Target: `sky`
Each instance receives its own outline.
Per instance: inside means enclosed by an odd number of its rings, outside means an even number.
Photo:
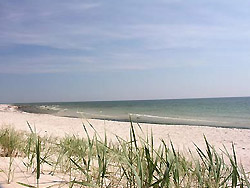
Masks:
[[[212,0],[127,0],[123,1],[111,0],[23,0],[0,0],[0,103],[46,102],[113,100],[192,98],[225,97],[250,96],[250,16],[249,11],[250,1]]]

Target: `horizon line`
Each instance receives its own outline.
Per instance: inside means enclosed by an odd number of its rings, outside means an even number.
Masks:
[[[80,100],[74,101],[56,101],[50,102],[46,101],[32,102],[24,102],[6,103],[0,103],[1,104],[8,104],[12,105],[17,104],[31,104],[48,103],[74,103],[87,102],[85,103],[92,102],[114,102],[137,101],[148,101],[165,100],[184,100],[201,99],[213,99],[230,98],[249,98],[250,96],[220,96],[216,97],[195,97],[185,98],[187,97],[179,98],[165,98],[147,99],[127,99],[109,100],[94,100],[78,101]]]

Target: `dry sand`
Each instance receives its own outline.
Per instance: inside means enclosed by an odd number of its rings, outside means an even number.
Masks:
[[[171,125],[141,124],[140,125],[145,133],[152,131],[155,139],[155,146],[159,145],[161,138],[168,142],[172,140],[176,148],[183,152],[187,152],[188,147],[193,151],[195,148],[193,143],[195,143],[202,148],[205,149],[203,134],[207,137],[208,141],[217,148],[223,148],[224,144],[230,152],[232,142],[234,143],[238,159],[244,166],[247,171],[250,171],[250,130],[246,129],[222,128],[209,127],[201,126]],[[60,117],[44,114],[34,114],[22,112],[19,112],[16,107],[5,105],[0,105],[0,125],[12,125],[15,129],[29,131],[27,124],[27,121],[33,126],[35,127],[37,132],[42,135],[63,136],[66,134],[73,134],[81,136],[86,136],[82,126],[83,123],[87,125],[87,121],[84,119],[76,118]],[[106,132],[109,138],[115,141],[115,135],[125,138],[127,138],[129,134],[130,122],[121,122],[102,120],[95,120],[93,119],[89,121],[95,128],[100,135],[102,135]],[[10,185],[3,184],[4,187],[18,187],[14,182]],[[2,174],[0,177],[0,183],[4,184],[5,180]],[[3,165],[4,161],[0,165],[0,170]],[[139,130],[138,131],[138,135],[142,135]],[[49,179],[44,178],[44,182]],[[88,129],[91,133],[91,128]]]

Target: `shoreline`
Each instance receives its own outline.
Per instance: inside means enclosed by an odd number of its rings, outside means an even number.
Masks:
[[[223,125],[203,124],[193,123],[185,124],[176,122],[174,123],[169,123],[158,121],[159,122],[154,122],[146,121],[141,119],[140,121],[136,121],[138,117],[143,116],[152,116],[152,118],[165,119],[170,119],[167,117],[166,117],[147,115],[139,114],[139,116],[136,116],[137,114],[128,114],[129,117],[131,115],[131,117],[135,116],[135,118],[133,119],[132,117],[133,122],[136,123],[142,124],[161,125],[166,125],[183,126],[187,126],[206,127],[222,128],[231,129],[243,129],[250,130],[250,127],[238,126]],[[18,110],[16,111],[23,112],[33,114],[45,114],[54,116],[59,117],[74,118],[83,119],[83,117],[66,115],[57,115],[51,112],[50,113],[46,113],[34,111],[27,111],[21,106],[13,104],[4,104],[5,105],[11,106],[16,108]],[[118,119],[112,118],[107,116],[106,118],[99,117],[95,117],[87,118],[86,119],[100,120],[105,121],[124,122],[130,123],[129,122],[131,121],[127,118],[128,119]],[[169,118],[171,119],[175,119],[176,118]],[[0,104],[0,106],[3,105],[3,104]],[[1,112],[1,108],[0,110]]]

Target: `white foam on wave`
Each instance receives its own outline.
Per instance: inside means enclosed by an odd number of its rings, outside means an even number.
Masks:
[[[82,115],[86,114],[84,115],[88,115],[96,117],[98,116],[99,117],[113,118],[117,118],[118,117],[112,116],[101,114],[94,113],[96,114],[92,113],[85,112],[79,111],[75,112]],[[102,111],[99,112],[102,113]]]
[[[43,105],[39,106],[40,109],[51,110],[58,111],[62,109],[58,106],[60,105],[47,105],[49,106],[45,105]]]
[[[150,118],[160,119],[171,120],[182,121],[197,122],[215,123],[229,123],[227,122],[216,121],[208,120],[197,119],[185,118],[172,117],[160,116],[152,115],[142,114],[128,114],[131,116],[141,117]]]

